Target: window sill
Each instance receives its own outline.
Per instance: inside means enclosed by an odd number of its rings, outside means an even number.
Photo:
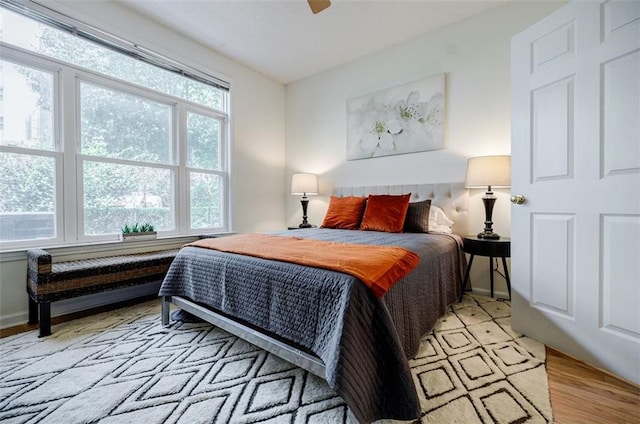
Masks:
[[[47,246],[43,245],[42,248],[48,251],[59,261],[66,260],[65,256],[107,256],[124,252],[160,250],[180,247],[182,245],[199,239],[199,235],[195,234],[193,235],[178,235],[158,237],[152,240],[130,241],[125,243],[121,241],[115,241],[85,242],[74,244],[64,244]],[[22,248],[0,251],[0,263],[7,262],[26,260],[26,251],[30,248]],[[227,235],[233,233],[225,232],[217,235]]]

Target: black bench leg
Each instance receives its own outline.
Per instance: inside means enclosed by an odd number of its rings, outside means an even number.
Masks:
[[[39,304],[40,321],[39,332],[39,337],[43,337],[51,335],[51,311],[49,302],[43,302]]]
[[[29,301],[28,305],[29,313],[29,317],[28,324],[37,324],[39,320],[38,315],[38,305],[29,295]]]

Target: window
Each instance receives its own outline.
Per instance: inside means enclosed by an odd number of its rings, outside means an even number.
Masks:
[[[152,223],[157,231],[172,231],[176,229],[173,188],[174,175],[177,169],[173,164],[174,153],[172,147],[173,106],[132,94],[81,81],[79,85],[80,121],[79,129],[80,159],[82,166],[84,226],[84,235],[96,235],[107,234],[122,227],[126,223],[145,222]]]
[[[92,240],[116,240],[124,224],[151,223],[161,235],[178,235],[229,230],[228,111],[228,89],[217,80],[208,81],[195,71],[193,78],[174,73],[172,62],[165,68],[132,58],[104,45],[76,36],[0,7],[0,37],[2,52],[0,90],[0,241],[4,247],[56,244]],[[164,63],[161,58],[151,57],[154,61]]]
[[[224,197],[223,184],[224,174],[221,167],[223,154],[221,148],[221,122],[217,118],[193,112],[187,112],[187,163],[190,185],[189,195],[190,201],[190,220],[191,228],[198,228],[202,229],[221,226],[224,221],[223,211],[220,207],[221,201]]]
[[[2,96],[0,100],[0,115],[2,119],[0,130],[0,219],[0,241],[23,240],[44,238],[57,239],[59,234],[55,224],[57,196],[56,171],[59,167],[60,155],[55,153],[57,149],[54,133],[54,118],[55,90],[57,73],[2,59],[0,63],[0,85]]]

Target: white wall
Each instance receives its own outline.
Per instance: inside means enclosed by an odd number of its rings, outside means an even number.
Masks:
[[[309,206],[310,223],[321,224],[332,187],[346,185],[402,184],[464,181],[468,157],[497,154],[510,154],[510,40],[512,36],[564,4],[552,2],[517,3],[507,5],[349,63],[286,86],[286,152],[287,182],[293,172],[319,173],[321,195],[312,199]],[[445,134],[446,148],[442,150],[346,162],[346,103],[348,99],[423,78],[441,72],[446,73],[446,113]],[[495,231],[505,236],[510,235],[510,215],[509,190],[495,190],[498,197],[493,218]],[[469,230],[480,233],[484,226],[484,211],[481,200],[483,190],[471,190]],[[488,258],[479,258],[474,264],[472,275],[475,288],[488,289]],[[301,221],[301,208],[297,197],[289,196],[286,209],[287,223],[294,226]],[[497,280],[496,290],[507,293],[502,278]]]
[[[109,32],[202,71],[219,76],[231,82],[231,112],[233,149],[232,153],[233,191],[232,220],[234,230],[240,232],[263,231],[282,229],[285,225],[285,206],[283,200],[285,173],[284,159],[285,119],[285,90],[282,85],[238,63],[149,20],[121,5],[113,2],[47,1],[46,5],[71,17]],[[25,289],[26,265],[23,252],[0,255],[0,328],[26,321],[27,297]],[[54,256],[78,253],[78,249],[50,249]],[[52,312],[68,312],[72,309],[57,308],[55,303]],[[100,246],[103,252],[109,252],[109,247]],[[82,251],[91,252],[91,247],[84,247]],[[161,248],[166,248],[171,246],[166,243]],[[75,309],[83,308],[80,304]]]

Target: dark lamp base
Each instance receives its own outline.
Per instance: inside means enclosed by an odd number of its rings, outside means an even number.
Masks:
[[[500,239],[500,235],[496,233],[492,232],[482,232],[478,234],[477,237],[483,239]]]
[[[488,190],[485,195],[482,199],[484,204],[485,212],[485,226],[483,231],[476,236],[480,239],[499,239],[500,235],[493,232],[492,225],[493,225],[492,218],[492,213],[496,198],[491,190],[491,186],[488,186]]]
[[[309,201],[305,194],[302,199],[301,202],[302,207],[303,211],[303,218],[302,222],[299,226],[299,228],[311,228],[312,224],[308,223],[307,218],[308,218],[307,213],[307,209]]]

